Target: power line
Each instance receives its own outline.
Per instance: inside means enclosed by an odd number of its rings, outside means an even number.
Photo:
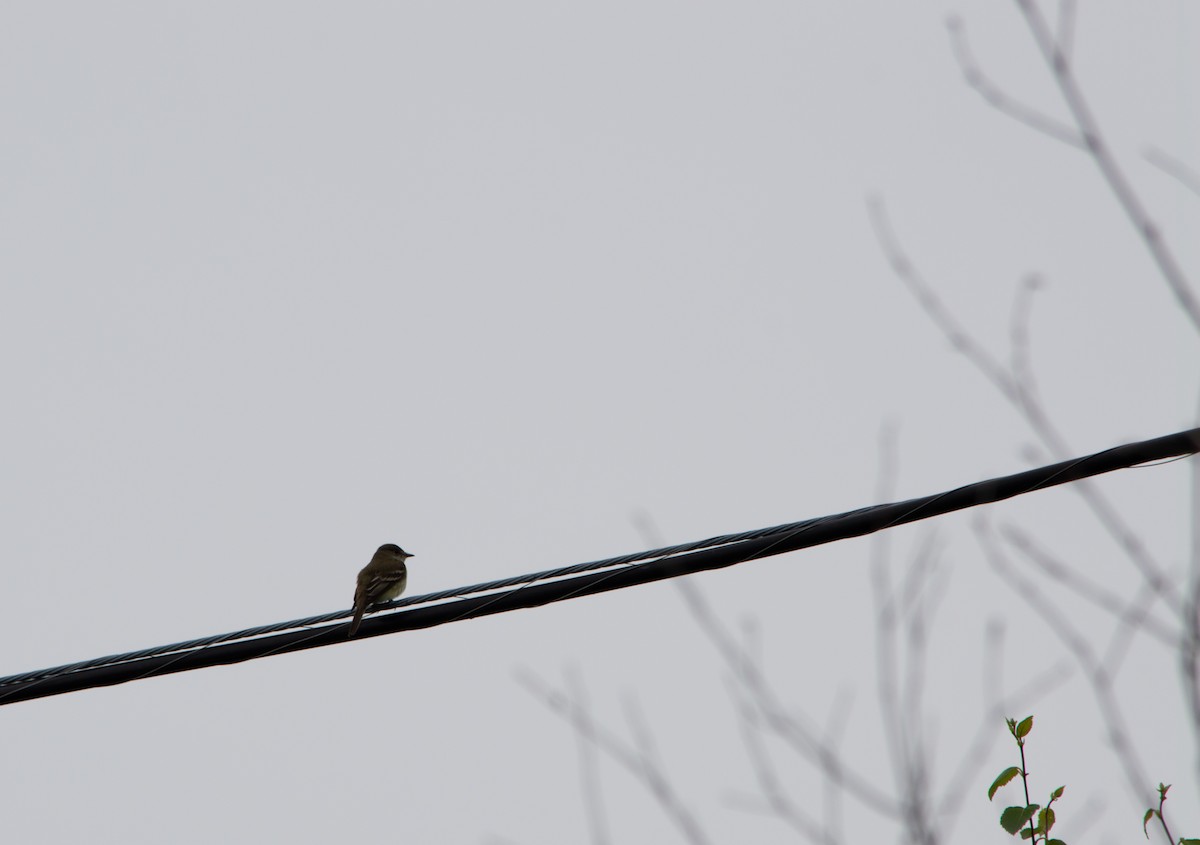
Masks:
[[[565,600],[732,565],[865,534],[1152,461],[1182,457],[1200,452],[1200,428],[1113,448],[1091,455],[902,502],[871,506],[849,512],[666,547],[402,599],[384,606],[383,611],[365,620],[356,639],[428,627]],[[0,678],[0,705],[210,666],[236,663],[282,653],[349,642],[346,633],[350,609],[331,613],[125,653]]]

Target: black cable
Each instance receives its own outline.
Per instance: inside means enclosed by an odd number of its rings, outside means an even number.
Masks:
[[[747,539],[797,530],[810,523],[837,517],[824,517],[800,523],[792,523],[717,537],[594,561],[421,595],[404,598],[382,605],[376,605],[375,610],[390,610],[417,604],[429,604],[467,595],[490,592],[513,586],[559,578],[588,571],[609,568],[634,562],[732,543]],[[257,637],[286,630],[306,628],[351,617],[353,610],[344,610],[305,618],[245,629],[237,631],[83,661],[1,678],[0,685],[37,679],[101,666],[127,662],[136,659],[191,650],[221,643]]]
[[[872,506],[841,514],[745,532],[402,599],[385,606],[383,612],[364,620],[356,639],[416,629],[555,602],[735,564],[844,539],[1144,463],[1200,453],[1200,428],[1117,447],[1092,455],[904,502]],[[326,625],[351,616],[346,610],[0,678],[0,705],[209,666],[235,663],[281,653],[348,642],[345,623]]]

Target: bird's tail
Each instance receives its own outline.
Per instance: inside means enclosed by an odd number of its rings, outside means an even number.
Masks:
[[[356,602],[353,618],[349,630],[348,637],[354,637],[361,623],[364,611],[364,607],[360,604]]]

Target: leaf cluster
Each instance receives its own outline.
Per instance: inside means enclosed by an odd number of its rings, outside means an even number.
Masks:
[[[1017,743],[1021,758],[1021,765],[1007,768],[998,775],[988,789],[989,800],[993,800],[998,790],[1020,776],[1024,787],[1026,801],[1024,805],[1009,806],[1001,813],[1000,824],[1010,834],[1029,841],[1035,845],[1039,842],[1049,845],[1067,845],[1063,840],[1049,837],[1056,820],[1056,814],[1052,806],[1064,794],[1065,786],[1060,786],[1051,792],[1045,807],[1029,801],[1028,773],[1025,767],[1025,742],[1033,727],[1033,716],[1029,716],[1019,722],[1011,718],[1006,720],[1008,728]]]

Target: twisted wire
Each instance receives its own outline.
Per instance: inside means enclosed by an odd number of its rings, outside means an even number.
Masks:
[[[869,506],[852,511],[551,569],[402,599],[381,606],[379,610],[406,612],[381,614],[364,625],[369,637],[528,607],[725,566],[871,532],[1147,462],[1182,457],[1200,452],[1200,428],[1153,439],[1116,447],[1076,459],[1007,476],[969,484],[950,491],[895,503]],[[349,618],[351,610],[339,611],[73,663],[0,678],[0,704],[167,673],[252,659],[278,653],[348,641],[335,635],[341,626],[317,627]]]
[[[821,517],[798,522],[757,529],[571,565],[403,598],[376,606],[377,611],[398,609],[407,606],[434,604],[471,595],[482,594],[517,586],[553,580],[587,572],[595,571],[779,534],[788,534],[842,515]],[[82,670],[119,664],[146,658],[205,648],[217,644],[258,637],[290,630],[309,628],[348,618],[352,615],[352,608],[314,616],[264,625],[127,652],[109,655],[9,676],[0,677],[0,687],[58,676]]]

